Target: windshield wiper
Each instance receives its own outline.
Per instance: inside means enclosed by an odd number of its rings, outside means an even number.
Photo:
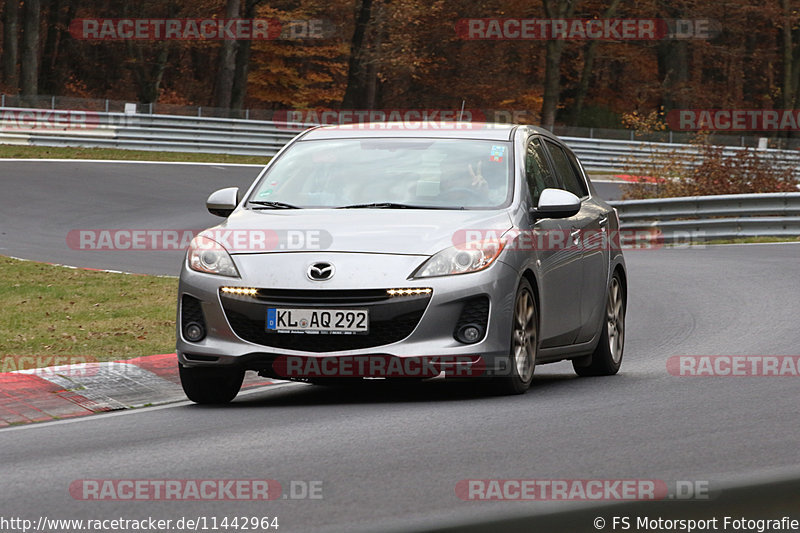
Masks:
[[[337,209],[360,209],[364,208],[387,209],[451,209],[447,207],[433,206],[417,205],[389,202],[376,202],[372,203],[356,204],[337,207]]]
[[[303,209],[299,207],[291,204],[282,202],[274,201],[251,201],[248,203],[260,206],[253,209]]]

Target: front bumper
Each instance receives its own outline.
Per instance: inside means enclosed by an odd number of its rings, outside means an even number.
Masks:
[[[304,257],[300,254],[236,257],[237,267],[242,274],[242,280],[196,272],[184,266],[180,278],[177,338],[177,352],[180,364],[187,366],[235,365],[271,375],[273,362],[280,356],[327,359],[376,355],[403,358],[419,358],[442,357],[468,365],[481,359],[483,363],[508,356],[511,333],[511,317],[519,273],[499,260],[482,272],[409,281],[406,276],[426,258],[419,256],[398,256],[367,254],[330,254]],[[299,306],[298,299],[310,306],[370,308],[370,333],[366,335],[326,335],[267,333],[265,328],[266,310],[270,305]],[[480,298],[489,301],[483,339],[473,344],[460,343],[453,334],[465,318],[481,312],[474,304]],[[206,326],[206,336],[198,342],[188,342],[182,331],[183,302],[186,296],[196,300]],[[338,277],[323,285],[295,275],[311,259],[336,261]],[[431,288],[432,294],[381,298],[389,288]],[[258,297],[220,294],[222,286],[260,288]],[[280,272],[295,274],[281,277]],[[404,273],[392,277],[389,272]]]

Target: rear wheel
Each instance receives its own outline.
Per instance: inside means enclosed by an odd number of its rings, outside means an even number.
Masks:
[[[222,404],[227,403],[234,399],[240,390],[244,377],[245,371],[238,368],[192,367],[185,367],[179,364],[179,373],[183,389],[187,397],[192,401],[199,404]]]
[[[524,277],[520,282],[515,299],[510,348],[510,354],[507,363],[506,375],[494,377],[494,387],[497,392],[503,394],[522,394],[530,387],[534,373],[536,356],[538,345],[538,314],[536,303],[530,283]]]
[[[591,356],[591,360],[587,365],[585,360],[573,360],[573,366],[576,373],[581,376],[594,376],[613,375],[617,373],[620,367],[623,355],[625,332],[625,298],[624,289],[618,273],[614,273],[609,287],[606,305],[606,313],[600,339],[596,348]]]

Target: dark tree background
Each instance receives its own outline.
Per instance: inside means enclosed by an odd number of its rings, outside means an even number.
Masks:
[[[458,109],[464,101],[468,109],[521,110],[548,127],[557,124],[604,127],[618,126],[623,113],[679,108],[792,108],[800,104],[800,0],[768,0],[756,6],[746,0],[729,0],[721,4],[687,0],[666,3],[660,0],[285,0],[2,0],[2,92],[24,96],[55,95],[228,108],[234,117],[244,108],[383,109]],[[631,41],[541,40],[463,40],[456,29],[459,19],[490,17],[713,19],[717,33],[709,39]],[[70,21],[80,18],[267,18],[281,21],[286,35],[277,40],[203,41],[94,41],[77,39],[69,33]],[[291,38],[288,27],[300,28],[311,19],[324,21],[322,38]]]

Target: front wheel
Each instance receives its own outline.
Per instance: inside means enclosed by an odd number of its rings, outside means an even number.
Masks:
[[[183,389],[187,397],[192,401],[199,404],[222,404],[227,403],[234,399],[238,393],[243,382],[245,371],[238,368],[198,367],[185,367],[179,364],[179,373]]]
[[[530,283],[524,277],[519,285],[515,299],[510,348],[510,355],[507,361],[506,375],[494,377],[495,390],[502,394],[523,394],[530,386],[533,377],[538,346],[538,315],[536,303]]]
[[[624,289],[618,273],[614,273],[608,291],[605,319],[597,347],[591,356],[591,360],[588,364],[583,360],[573,360],[573,367],[578,376],[603,376],[617,374],[621,365],[624,347],[625,329],[625,298]]]

